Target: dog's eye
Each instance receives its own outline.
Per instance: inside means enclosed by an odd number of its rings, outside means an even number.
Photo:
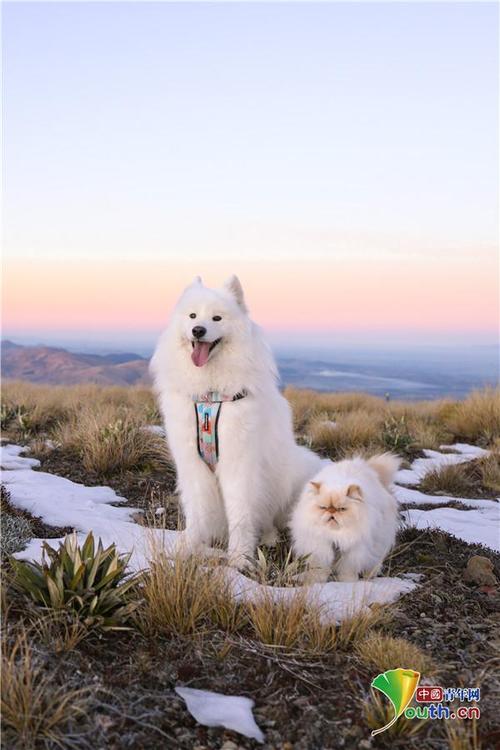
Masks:
[[[216,315],[214,316],[213,316],[212,320],[215,322],[221,321],[222,319],[220,315]]]
[[[195,319],[196,317],[196,313],[192,313],[188,316],[192,319]]]

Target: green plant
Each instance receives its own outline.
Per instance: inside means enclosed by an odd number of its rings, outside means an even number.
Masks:
[[[391,416],[384,421],[382,438],[386,448],[396,452],[404,453],[408,453],[413,443],[413,438],[409,430],[406,417],[404,415],[400,417]]]
[[[42,563],[19,561],[12,558],[14,570],[14,585],[29,595],[35,603],[48,609],[72,611],[87,627],[99,627],[105,630],[127,629],[124,624],[138,605],[138,601],[130,601],[127,595],[131,588],[137,584],[138,575],[127,577],[126,570],[130,555],[119,555],[114,544],[105,550],[100,539],[96,550],[92,532],[90,532],[83,545],[79,547],[76,533],[67,535],[57,551],[44,542]]]

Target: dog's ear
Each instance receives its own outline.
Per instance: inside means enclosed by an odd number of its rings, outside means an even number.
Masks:
[[[224,284],[224,289],[230,293],[235,299],[243,311],[247,312],[247,309],[244,297],[243,289],[241,283],[236,275],[232,275],[232,276],[228,278]]]

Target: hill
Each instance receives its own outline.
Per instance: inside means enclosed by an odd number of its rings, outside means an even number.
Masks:
[[[102,385],[130,385],[148,383],[148,360],[133,353],[125,353],[102,355],[70,352],[62,348],[43,346],[22,346],[7,340],[2,342],[1,355],[1,372],[3,378],[27,380],[31,382],[55,385],[70,385],[82,383],[92,383]]]

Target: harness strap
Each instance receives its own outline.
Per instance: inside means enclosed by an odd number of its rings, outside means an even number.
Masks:
[[[231,397],[217,392],[209,392],[201,396],[193,397],[196,420],[198,453],[213,472],[219,459],[218,426],[222,403],[238,401],[247,395],[247,391],[241,391]]]

